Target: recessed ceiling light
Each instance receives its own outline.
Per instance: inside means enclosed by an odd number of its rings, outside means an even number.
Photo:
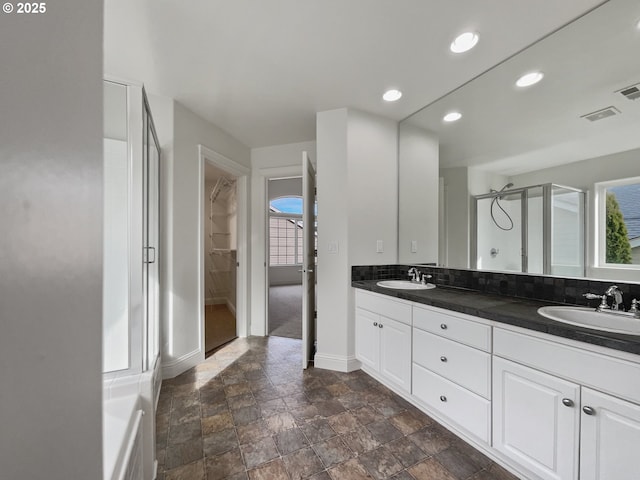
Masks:
[[[541,72],[537,71],[535,72],[531,72],[524,75],[519,78],[516,82],[516,86],[521,87],[527,87],[535,84],[539,82],[545,75]]]
[[[473,48],[477,43],[479,39],[478,35],[473,32],[465,32],[454,39],[450,46],[450,50],[454,53],[462,53],[467,51]]]
[[[383,94],[383,99],[388,102],[393,102],[399,100],[402,96],[402,92],[396,89],[390,89]]]
[[[447,114],[443,117],[443,121],[448,122],[453,122],[459,120],[462,116],[460,112],[455,111]]]

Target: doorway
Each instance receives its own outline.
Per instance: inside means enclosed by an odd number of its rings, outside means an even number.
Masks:
[[[209,354],[214,350],[237,337],[236,312],[236,300],[237,228],[237,192],[236,188],[237,178],[231,174],[207,162],[205,168],[205,215],[205,253],[204,258],[205,280],[205,354]]]
[[[267,187],[268,209],[268,300],[267,330],[268,335],[302,339],[302,281],[303,237],[302,209],[303,205],[302,192],[302,177],[268,179]]]
[[[248,194],[247,180],[250,169],[202,145],[199,145],[199,209],[198,274],[199,335],[202,359],[209,353],[234,338],[246,336],[248,331],[247,300],[248,264],[247,260]]]

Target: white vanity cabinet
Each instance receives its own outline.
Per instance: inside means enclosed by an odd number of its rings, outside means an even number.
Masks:
[[[640,478],[640,363],[535,336],[494,327],[493,392],[493,447],[506,456],[542,479],[557,480],[628,480]]]
[[[456,312],[356,289],[356,355],[365,370],[494,459],[528,480],[640,480],[640,356],[491,321]]]
[[[582,388],[582,410],[580,449],[581,453],[580,462],[580,480],[604,480],[608,479],[623,480],[637,480],[640,476],[640,406],[588,388]],[[640,378],[635,377],[634,381],[640,382]]]
[[[363,364],[363,369],[374,376],[378,376],[407,393],[411,391],[411,303],[357,290],[355,298],[356,358]]]
[[[496,357],[494,363],[493,384],[494,388],[493,407],[493,447],[526,468],[544,479],[576,479],[578,468],[578,454],[580,386],[551,375]]]
[[[413,306],[413,360],[412,369],[413,375],[412,394],[417,400],[485,443],[489,443],[491,436],[491,327],[462,314],[450,314],[445,310],[434,307]]]

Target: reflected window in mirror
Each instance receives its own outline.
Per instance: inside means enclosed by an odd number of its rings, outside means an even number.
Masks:
[[[640,177],[635,177],[613,181],[596,183],[596,191],[598,208],[596,222],[599,241],[597,251],[599,265],[611,268],[627,268],[636,269],[640,268]]]

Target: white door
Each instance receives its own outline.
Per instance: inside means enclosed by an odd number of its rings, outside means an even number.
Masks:
[[[379,331],[378,324],[379,316],[375,314],[356,307],[355,321],[356,335],[355,345],[356,349],[356,358],[363,364],[377,371],[379,370],[380,359],[379,350]]]
[[[521,365],[495,357],[494,361],[493,422],[493,447],[530,470],[543,479],[552,480],[577,480],[578,468],[580,386]]]
[[[303,181],[303,254],[302,281],[303,290],[302,307],[302,366],[306,370],[312,354],[315,332],[314,326],[315,322],[315,245],[316,229],[315,214],[316,180],[315,170],[306,151],[302,153]]]
[[[587,388],[583,388],[582,395],[582,418],[580,474],[580,480],[638,480],[640,473],[640,406],[613,397]]]
[[[411,327],[400,322],[381,316],[378,322],[378,326],[380,333],[380,373],[392,381],[407,392],[411,391]]]

